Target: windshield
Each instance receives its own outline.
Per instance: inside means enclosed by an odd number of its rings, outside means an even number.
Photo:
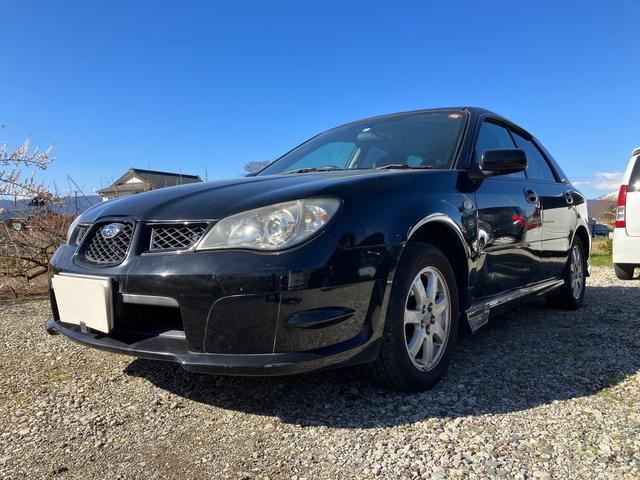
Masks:
[[[433,111],[385,117],[353,123],[330,130],[315,137],[286,154],[263,170],[260,175],[313,171],[321,171],[354,169],[399,168],[436,168],[445,169],[450,167],[466,120],[466,115],[460,111]]]

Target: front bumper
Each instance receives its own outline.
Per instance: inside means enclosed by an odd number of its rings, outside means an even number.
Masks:
[[[58,322],[54,318],[50,318],[45,325],[47,332],[52,335],[61,334],[80,344],[106,351],[143,358],[173,362],[181,365],[186,371],[202,373],[252,376],[286,375],[323,369],[338,365],[342,366],[367,362],[375,359],[378,347],[377,342],[369,342],[362,338],[316,352],[274,353],[268,354],[223,354],[197,353],[189,351],[186,343],[183,339],[158,336],[151,337],[131,343],[99,333],[82,333],[79,328]]]
[[[101,275],[112,279],[114,294],[114,330],[106,335],[61,322],[57,309],[55,293],[51,292],[54,317],[46,323],[49,333],[60,333],[79,343],[113,352],[180,363],[188,371],[244,375],[270,375],[295,373],[372,360],[377,353],[388,293],[387,286],[402,246],[383,245],[330,251],[301,249],[279,255],[268,255],[240,251],[173,254],[135,255],[116,267],[91,267],[77,260],[73,247],[63,246],[54,256],[51,263],[51,274]],[[131,306],[131,298],[145,300],[140,304]],[[155,328],[166,324],[167,328]]]

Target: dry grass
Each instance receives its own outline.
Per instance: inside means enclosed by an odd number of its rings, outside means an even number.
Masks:
[[[613,240],[610,238],[594,238],[592,242],[592,252],[591,252],[593,256],[611,256],[613,247]]]

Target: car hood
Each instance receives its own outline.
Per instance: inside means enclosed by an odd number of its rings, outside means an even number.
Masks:
[[[378,183],[393,178],[399,179],[410,172],[404,171],[388,171],[354,170],[346,171],[243,177],[230,180],[191,184],[160,189],[107,201],[93,206],[82,215],[82,222],[92,222],[103,217],[130,216],[142,221],[215,220],[243,211],[268,205],[312,196],[333,195],[339,196],[343,188],[363,183]]]

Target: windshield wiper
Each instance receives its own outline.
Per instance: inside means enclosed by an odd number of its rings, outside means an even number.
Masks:
[[[376,168],[376,170],[395,169],[431,169],[435,168],[435,167],[428,165],[411,166],[411,165],[396,163],[398,164],[390,164],[381,166]]]
[[[282,173],[287,174],[295,174],[299,173],[318,172],[326,172],[338,170],[343,170],[343,169],[336,167],[330,166],[326,166],[324,167],[318,167],[302,168],[285,172]]]

